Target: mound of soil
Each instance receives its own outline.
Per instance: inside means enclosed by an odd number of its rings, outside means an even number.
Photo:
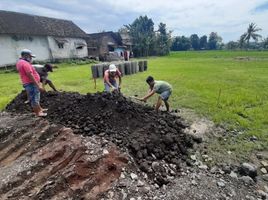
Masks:
[[[52,92],[48,92],[41,95],[41,105],[48,109],[48,114],[47,119],[55,123],[64,125],[73,129],[75,133],[89,136],[97,134],[110,140],[123,148],[127,148],[143,171],[148,172],[150,167],[154,161],[161,160],[174,164],[179,168],[180,164],[187,159],[187,150],[193,146],[192,138],[188,135],[184,134],[182,130],[185,128],[181,119],[168,113],[156,113],[153,108],[145,106],[135,103],[118,93],[101,93],[82,95],[78,93],[62,92],[64,93]],[[27,96],[22,92],[5,108],[9,111],[23,113],[32,111],[30,106],[23,103]]]
[[[104,138],[97,135],[86,137],[79,134],[73,134],[72,129],[56,124],[50,123],[45,119],[33,117],[29,114],[14,114],[0,111],[0,199],[10,199],[15,200],[30,199],[43,200],[51,199],[55,200],[70,199],[74,200],[85,199],[100,199],[104,200],[119,199],[143,199],[166,200],[183,199],[188,200],[197,199],[265,199],[265,192],[259,190],[261,186],[246,185],[238,179],[227,174],[223,174],[221,168],[215,166],[209,171],[203,168],[187,166],[182,165],[178,173],[175,172],[176,166],[173,164],[168,164],[164,161],[154,161],[151,166],[154,173],[154,181],[146,173],[142,173],[137,167],[132,156],[121,151],[113,143],[108,141]],[[168,180],[171,182],[159,188],[159,182],[164,183],[163,173],[164,171],[169,172]]]

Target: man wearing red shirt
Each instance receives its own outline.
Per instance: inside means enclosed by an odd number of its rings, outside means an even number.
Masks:
[[[17,63],[16,66],[20,76],[21,81],[23,85],[29,96],[29,99],[32,107],[36,115],[37,116],[42,117],[47,115],[47,113],[42,112],[46,109],[42,109],[39,102],[40,102],[40,91],[44,91],[44,90],[41,86],[40,81],[40,77],[32,65],[31,66],[32,57],[35,57],[30,50],[24,48],[21,52],[21,57]]]
[[[111,64],[109,67],[109,69],[105,71],[104,76],[104,81],[105,91],[109,92],[112,91],[116,90],[120,90],[121,82],[122,81],[121,78],[121,74],[119,70],[118,70],[114,64]],[[117,78],[119,78],[119,84],[117,84],[116,79]]]

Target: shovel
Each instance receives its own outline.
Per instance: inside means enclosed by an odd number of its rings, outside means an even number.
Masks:
[[[136,95],[132,96],[129,97],[131,98],[145,103],[145,101],[144,101]]]

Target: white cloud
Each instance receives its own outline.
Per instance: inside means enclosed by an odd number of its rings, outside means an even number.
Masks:
[[[265,19],[268,19],[268,12],[253,12],[255,8],[267,2],[267,0],[227,0],[223,1],[207,0],[157,0],[153,1],[137,0],[93,0],[89,1],[83,0],[48,0],[44,3],[37,0],[1,0],[0,5],[0,9],[6,9],[21,12],[65,19],[72,20],[86,31],[95,32],[102,30],[111,30],[115,31],[119,28],[126,24],[132,23],[135,18],[141,15],[146,15],[154,20],[156,25],[162,22],[166,23],[168,28],[173,31],[173,35],[183,34],[188,36],[194,32],[200,35],[207,34],[213,31],[218,32],[224,39],[224,41],[233,40],[237,40],[242,33],[245,32],[249,23],[254,22],[264,30],[260,33],[267,37],[268,34],[268,24]]]
[[[23,4],[19,4],[15,2],[7,2],[7,3],[4,7],[4,5],[0,3],[0,9],[7,8],[13,8],[11,9],[7,9],[9,10],[17,12],[21,12],[29,14],[37,15],[55,18],[59,18],[69,20],[74,20],[78,19],[80,20],[87,19],[86,16],[82,15],[73,14],[66,11],[58,10],[57,8],[53,9],[52,8],[44,7],[37,5],[29,1],[28,3]],[[7,7],[5,6],[8,5]]]
[[[235,36],[235,38],[226,38],[227,40],[231,39],[235,40],[246,30],[247,26],[250,22],[254,22],[264,29],[262,31],[267,33],[268,29],[268,23],[265,24],[265,19],[268,19],[268,13],[258,14],[259,13],[252,14],[252,10],[259,5],[263,4],[267,0],[227,0],[223,1],[207,0],[164,0],[149,1],[139,0],[134,1],[132,0],[117,1],[111,0],[98,0],[103,2],[117,12],[123,11],[125,12],[129,11],[138,13],[139,14],[148,14],[148,16],[153,18],[156,23],[163,22],[167,24],[168,28],[174,30],[173,34],[192,34],[191,30],[197,31],[198,34],[208,34],[212,31],[218,32],[220,35],[228,33]]]

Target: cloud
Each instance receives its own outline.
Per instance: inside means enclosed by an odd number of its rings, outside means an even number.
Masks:
[[[265,20],[268,19],[268,12],[264,12],[268,9],[268,4],[267,0],[227,0],[223,1],[207,0],[157,0],[153,1],[135,0],[93,0],[89,1],[83,0],[49,0],[45,1],[33,0],[1,0],[0,5],[0,9],[9,10],[45,16],[71,20],[87,32],[98,32],[103,30],[110,31],[108,30],[116,31],[124,25],[132,23],[134,19],[142,15],[146,15],[154,20],[156,26],[161,22],[166,23],[168,28],[173,31],[173,35],[189,35],[195,33],[199,35],[208,34],[213,31],[216,32],[223,37],[224,41],[233,40],[238,40],[239,36],[245,31],[249,23],[253,22],[263,29],[262,34],[267,35],[268,29],[268,25]]]
[[[254,9],[254,13],[255,12],[259,13],[257,12],[263,12],[268,10],[268,2],[265,2],[265,3],[258,6]]]

